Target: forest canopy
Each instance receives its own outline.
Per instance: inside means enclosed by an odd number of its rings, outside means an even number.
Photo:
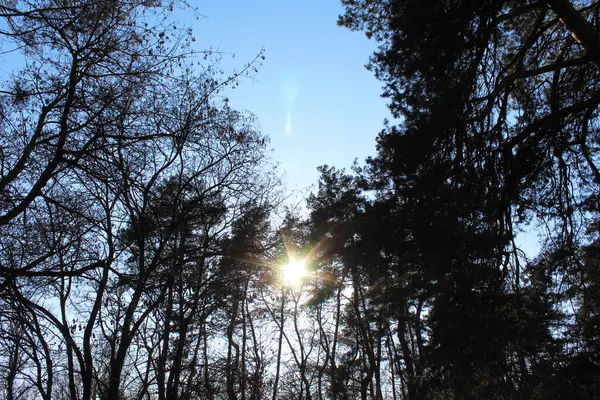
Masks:
[[[343,0],[339,26],[364,33],[378,45],[367,66],[380,82],[394,120],[385,122],[376,137],[377,153],[349,171],[326,165],[319,168],[320,178],[302,213],[284,207],[279,177],[267,150],[268,140],[250,113],[233,109],[223,93],[265,60],[262,52],[229,76],[218,68],[219,52],[196,48],[194,32],[171,18],[175,9],[197,12],[184,2],[121,1],[0,0],[0,51],[17,54],[22,62],[1,76],[0,103],[0,398],[13,399],[428,399],[600,399],[600,227],[599,210],[600,2],[559,0]],[[539,235],[540,251],[533,254],[523,243],[523,232]]]

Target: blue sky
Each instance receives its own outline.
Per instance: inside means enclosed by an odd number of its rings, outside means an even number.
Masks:
[[[375,139],[389,113],[381,96],[381,85],[364,66],[376,45],[361,34],[336,26],[337,17],[343,10],[338,0],[259,0],[251,1],[229,0],[207,0],[195,3],[203,17],[193,23],[194,34],[200,47],[213,47],[221,51],[235,54],[235,58],[223,57],[222,64],[226,71],[250,61],[264,47],[266,59],[258,73],[251,79],[243,79],[238,88],[227,93],[233,108],[249,111],[256,115],[263,132],[270,136],[274,159],[280,163],[288,189],[301,189],[316,183],[318,179],[317,166],[325,164],[348,168],[356,157],[361,161],[367,156],[375,154]]]

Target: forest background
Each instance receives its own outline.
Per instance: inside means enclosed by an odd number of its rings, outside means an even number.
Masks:
[[[0,386],[2,399],[600,399],[600,242],[598,241],[600,106],[600,2],[562,0],[342,0],[337,24],[348,29],[363,32],[371,42],[360,41],[359,36],[336,26],[334,14],[331,27],[372,51],[364,76],[372,72],[383,90],[365,89],[348,78],[362,68],[363,60],[342,58],[333,46],[315,59],[309,44],[306,51],[289,46],[289,54],[300,54],[308,62],[275,78],[281,95],[272,112],[279,116],[279,128],[269,128],[274,145],[286,150],[273,156],[260,120],[250,113],[255,99],[259,114],[270,108],[261,104],[260,74],[268,72],[268,48],[233,62],[235,52],[205,43],[196,30],[205,18],[202,7],[181,2],[98,0],[0,0],[0,49],[5,59],[0,90]],[[304,185],[302,175],[311,176],[298,166],[284,179],[275,164],[291,160],[306,166],[331,155],[325,163],[346,166],[356,156],[360,159],[349,169],[322,165],[314,189],[292,196],[282,184]],[[319,21],[320,2],[307,13],[302,37],[329,44],[329,31],[311,31],[309,21]],[[371,142],[375,138],[375,153],[350,143],[359,137]],[[300,136],[312,115],[316,128],[311,136]],[[257,92],[256,98],[233,94],[238,87]],[[330,87],[331,94],[313,95],[309,88]],[[314,68],[330,72],[320,80],[309,74]],[[309,116],[299,104],[314,103],[315,109]],[[342,62],[333,73],[328,64]]]

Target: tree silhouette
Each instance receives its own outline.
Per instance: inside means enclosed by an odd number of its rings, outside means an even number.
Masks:
[[[597,35],[600,3],[588,1],[342,0],[345,11],[337,23],[350,29],[363,31],[379,45],[368,66],[381,82],[395,121],[386,123],[377,137],[377,154],[347,171],[322,165],[317,188],[308,196],[306,213],[281,208],[279,184],[265,151],[267,142],[251,115],[233,110],[219,92],[262,61],[262,52],[241,70],[221,79],[214,52],[194,50],[192,32],[172,23],[169,13],[185,3],[108,1],[0,1],[0,42],[3,51],[17,54],[24,63],[6,75],[0,89],[0,388],[5,399],[320,399],[600,399],[600,274],[598,127],[600,49]],[[304,263],[308,271],[297,283],[284,282],[282,267],[293,259]],[[540,238],[541,251],[533,255],[521,237],[523,231],[534,231]]]
[[[347,10],[338,23],[371,36],[381,44],[368,65],[383,83],[392,113],[403,120],[399,126],[387,126],[378,138],[378,153],[358,174],[365,177],[367,190],[376,190],[383,201],[394,202],[390,211],[398,217],[388,236],[395,235],[399,271],[413,277],[402,285],[421,298],[416,309],[427,311],[427,332],[420,356],[419,388],[408,388],[408,398],[439,396],[465,398],[553,396],[568,397],[568,387],[597,398],[597,371],[580,380],[562,370],[565,362],[573,369],[587,353],[574,350],[581,341],[564,334],[579,311],[579,299],[590,298],[581,282],[587,219],[598,211],[594,203],[598,190],[597,158],[595,146],[598,70],[596,29],[598,5],[592,2],[549,1],[543,2],[475,1],[366,1],[342,1]],[[519,229],[530,229],[529,224],[536,224],[545,236],[543,253],[534,261],[517,246]],[[586,369],[597,370],[596,363],[589,358]],[[405,359],[404,368],[414,371],[411,361]],[[558,391],[546,390],[545,385],[564,388]]]

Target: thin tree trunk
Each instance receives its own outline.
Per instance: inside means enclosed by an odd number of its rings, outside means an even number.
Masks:
[[[68,381],[69,392],[72,399],[76,399],[78,398],[75,380],[75,369],[73,357],[73,349],[70,335],[69,337],[65,337],[65,343],[67,355]],[[65,277],[61,281],[61,294],[60,301],[62,324],[65,329],[65,333],[69,336],[69,326],[66,315],[66,299],[68,298],[70,290],[70,278],[67,278],[69,282],[65,288]]]
[[[227,393],[229,400],[237,400],[235,393],[235,374],[237,370],[239,361],[239,345],[234,342],[233,335],[236,322],[238,306],[239,302],[236,298],[233,303],[230,319],[227,329],[228,349],[227,355],[226,376]],[[235,356],[233,355],[235,350]]]
[[[339,394],[342,394],[342,399],[347,400],[348,398],[346,388],[342,383],[336,363],[336,356],[340,325],[341,313],[341,297],[343,286],[344,276],[342,276],[342,280],[338,289],[336,297],[336,316],[334,334],[332,341],[331,358],[331,390],[333,399],[337,400]]]
[[[203,323],[202,328],[204,343],[203,349],[204,357],[204,382],[205,390],[207,394],[209,399],[213,398],[212,392],[212,388],[210,383],[209,370],[208,347],[207,340],[206,325]]]
[[[283,291],[286,289],[282,285],[281,292],[281,299],[280,318],[281,322],[278,343],[278,347],[276,365],[276,371],[274,384],[273,391],[272,400],[277,400],[277,395],[278,387],[280,376],[280,370],[282,347],[283,340],[284,318],[285,292]]]
[[[241,400],[246,400],[246,358],[247,336],[246,313],[246,309],[245,304],[247,300],[248,280],[246,280],[242,300],[242,305],[241,309],[242,315],[242,340],[241,363],[240,390]]]
[[[165,309],[164,325],[164,329],[162,337],[162,346],[157,365],[156,379],[158,388],[158,400],[165,400],[166,390],[166,367],[170,343],[170,330],[173,307],[173,290],[172,285],[169,285],[168,289],[166,311]]]
[[[249,309],[248,301],[246,301],[246,314],[248,317],[248,326],[249,324],[252,339],[253,347],[252,347],[256,364],[252,377],[252,386],[250,392],[250,396],[251,400],[262,400],[262,393],[261,389],[262,385],[261,379],[262,373],[262,360],[259,349],[258,344],[257,338],[254,326],[252,316]]]

